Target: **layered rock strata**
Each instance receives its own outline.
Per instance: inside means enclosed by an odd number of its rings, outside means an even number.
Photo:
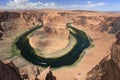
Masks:
[[[107,56],[97,65],[88,73],[88,77],[87,80],[120,80],[120,75],[119,77],[120,73],[120,32],[118,32],[117,36],[116,34],[116,39],[117,39],[115,43],[114,42],[111,48],[111,54]]]

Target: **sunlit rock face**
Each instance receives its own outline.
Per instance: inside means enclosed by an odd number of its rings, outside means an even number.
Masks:
[[[41,49],[45,50],[45,51],[49,49],[48,53],[50,51],[55,51],[59,49],[61,49],[61,46],[60,48],[53,47],[53,46],[57,46],[58,47],[58,44],[54,45],[53,43],[57,43],[56,41],[58,41],[58,43],[65,42],[68,42],[64,40],[66,40],[69,38],[65,36],[67,35],[61,35],[58,37],[59,34],[64,34],[64,32],[67,32],[66,28],[66,24],[63,24],[66,23],[63,19],[64,18],[69,22],[73,22],[79,28],[88,31],[92,31],[95,37],[95,41],[97,41],[96,38],[98,36],[104,32],[112,33],[116,33],[120,28],[119,23],[120,22],[119,13],[103,13],[99,12],[83,11],[59,11],[59,9],[57,13],[60,15],[54,14],[56,16],[48,16],[51,12],[52,14],[55,13],[47,10],[46,11],[38,10],[26,10],[24,11],[0,11],[0,39],[1,41],[0,46],[1,50],[0,48],[1,60],[4,56],[3,55],[5,54],[10,55],[10,52],[7,51],[3,52],[9,44],[8,43],[4,44],[1,44],[2,42],[1,43],[2,39],[4,43],[4,38],[10,37],[12,36],[16,36],[16,34],[19,30],[20,34],[17,35],[18,36],[22,34],[23,30],[29,30],[39,24],[39,23],[43,18],[43,21],[46,21],[47,17],[49,17],[53,19],[50,23],[49,22],[43,23],[48,25],[48,27],[47,28],[43,28],[44,33],[45,31],[45,37],[50,37],[48,38],[43,38],[44,36],[40,35],[42,31],[38,34],[40,37],[39,39],[38,36],[34,36],[34,37],[30,39],[36,39],[36,40],[32,42],[35,42],[35,48],[37,44],[38,45],[37,48],[39,47]],[[98,67],[94,69],[94,72],[91,71],[92,76],[93,75],[90,80],[96,80],[94,79],[108,80],[116,80],[120,78],[116,77],[112,77],[118,74],[117,72],[119,71],[118,68],[114,67],[114,63],[118,65],[119,67],[119,56],[117,56],[119,51],[118,52],[119,48],[118,43],[120,42],[117,42],[117,44],[114,44],[114,49],[112,49],[112,55],[116,57],[112,57],[112,60],[110,56],[104,59],[99,63]],[[106,45],[105,43],[102,48],[100,45],[99,47],[92,52],[94,53],[98,56],[98,55],[97,54],[105,54],[107,53],[103,50],[102,49],[103,48],[107,49],[105,45]],[[112,45],[108,43],[113,43],[114,42],[109,42],[109,40],[103,40],[102,42],[102,39],[104,39],[107,37],[102,37],[101,39],[99,37],[98,39],[98,43],[101,44],[101,42],[107,43],[108,47]],[[54,24],[51,22],[59,22],[53,25],[56,25],[57,26],[60,22],[60,28],[53,26],[50,27],[48,24],[52,25]],[[104,70],[108,70],[109,75],[110,73],[109,77],[105,77],[105,74],[103,79],[103,76],[102,79],[101,79],[101,75],[102,77],[104,72],[106,72],[106,76],[108,76],[106,71]],[[15,60],[16,64],[22,65],[24,65],[18,62],[20,61],[23,63],[25,62],[18,59],[17,59]],[[96,58],[93,58],[94,55],[92,54],[92,58],[91,60],[95,61],[94,65],[96,65]],[[76,75],[78,71],[81,71],[82,74],[82,70],[75,69]],[[89,63],[90,59],[87,59],[87,62],[85,59],[86,64]],[[85,68],[85,72],[88,69],[84,67],[90,67],[86,65],[86,66],[82,67]],[[70,72],[67,73],[63,70],[64,71],[60,73],[69,74]],[[57,19],[59,18],[60,20],[57,20],[52,17],[57,17]],[[108,68],[108,66],[113,66],[112,68]],[[98,32],[99,32],[100,30],[100,34],[95,33]],[[62,48],[67,44],[63,43],[64,45]],[[50,44],[52,45],[52,48],[52,49],[49,48],[51,48]],[[116,73],[117,74],[113,75],[115,71]],[[99,44],[95,44],[95,48],[97,45]],[[62,26],[61,28],[62,24],[64,27],[64,29]],[[100,59],[97,57],[98,61]],[[28,71],[29,71],[29,69],[25,69]],[[50,40],[51,41],[46,41],[46,40]],[[99,53],[96,53],[96,51],[99,52]],[[90,35],[92,34],[88,32]],[[99,39],[101,41],[99,43]],[[63,44],[59,44],[60,46]],[[110,34],[106,35],[109,36],[109,35]],[[11,44],[13,42],[12,40]],[[11,48],[11,47],[12,46],[8,47]],[[103,56],[101,55],[99,55],[99,56]],[[58,76],[57,79],[59,79]],[[67,79],[66,76],[65,79]],[[57,35],[56,33],[57,30]],[[56,39],[58,38],[59,40]],[[100,48],[100,51],[97,50],[99,50]],[[112,70],[115,69],[114,71]],[[84,75],[84,70],[83,72]],[[80,79],[82,78],[77,78]],[[61,22],[65,22],[63,23]],[[12,37],[11,39],[13,39]],[[38,42],[37,40],[38,38]],[[8,42],[7,40],[6,42]],[[44,48],[43,46],[44,44]],[[110,62],[112,61],[112,63]],[[90,64],[92,64],[91,62]],[[101,63],[101,67],[100,65]],[[100,75],[99,73],[100,71]],[[99,75],[99,79],[98,78]],[[64,80],[63,78],[62,80]],[[70,80],[69,78],[68,80]],[[55,36],[56,35],[58,36]],[[15,37],[14,38],[15,40]],[[50,43],[47,43],[48,42]],[[108,63],[110,64],[107,64]],[[103,70],[100,70],[101,69]],[[61,76],[60,77],[61,79]]]
[[[59,38],[68,39],[69,35],[69,32],[67,28],[66,23],[67,23],[63,17],[58,14],[54,13],[53,14],[49,14],[46,16],[44,17],[43,15],[43,20],[44,20],[43,22],[44,26],[43,26],[45,31],[50,34],[53,35],[57,35]]]
[[[50,68],[51,67],[46,68],[45,70],[41,70],[39,67],[35,66],[32,66],[28,65],[30,66],[25,66],[21,68],[20,67],[20,71],[21,79],[24,80],[51,80],[55,79],[55,76],[53,76],[52,72]]]
[[[54,80],[55,79],[55,75],[54,77],[51,71],[50,67],[49,67],[42,71],[39,67],[35,66],[29,66],[31,65],[27,66],[21,67],[20,68],[16,67],[14,63],[10,61],[3,61],[5,62],[0,61],[0,80],[27,80],[25,79],[30,80]]]
[[[120,80],[120,75],[119,77],[120,73],[120,33],[119,31],[116,35],[116,39],[117,39],[113,44],[111,48],[111,55],[106,56],[101,62],[97,65],[88,73],[88,77],[87,80]]]
[[[14,32],[17,32],[22,30],[31,28],[32,26],[39,25],[39,24],[41,20],[43,15],[46,15],[46,13],[41,12],[41,13],[34,11],[31,12],[27,11],[4,11],[0,12],[0,37],[3,38],[7,38],[11,37],[11,34],[12,36]],[[1,37],[1,33],[2,31],[2,35]]]
[[[48,14],[47,16],[43,16],[43,26],[42,30],[40,30],[33,35],[30,39],[30,42],[31,46],[35,48],[40,49],[48,53],[54,52],[64,48],[66,47],[69,41],[69,31],[66,25],[65,21],[60,15],[56,14]]]
[[[47,32],[55,34],[56,30],[55,32],[56,29],[60,31],[57,32],[57,35],[59,35],[59,37],[66,38],[68,37],[68,33],[66,31],[66,24],[64,23],[73,22],[75,24],[88,29],[92,30],[112,33],[116,33],[120,28],[119,24],[120,18],[120,17],[103,15],[99,15],[99,13],[96,13],[97,16],[93,15],[88,16],[88,12],[86,15],[86,12],[82,13],[83,12],[56,12],[56,11],[51,13],[46,11],[1,11],[0,14],[0,37],[7,38],[5,37],[9,37],[13,34],[10,33],[14,33],[16,31],[20,31],[26,29],[28,29],[34,26],[39,24],[41,21],[42,20],[44,21],[44,25],[45,29]],[[63,35],[61,37],[61,31]],[[53,27],[50,27],[51,26]],[[62,27],[63,26],[65,27]]]

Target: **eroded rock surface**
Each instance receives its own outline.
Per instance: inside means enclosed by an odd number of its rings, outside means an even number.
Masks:
[[[118,67],[120,71],[120,30],[116,36],[116,40],[117,39],[115,43],[112,45],[111,52],[111,58],[114,63],[118,66]]]
[[[111,36],[111,33],[114,34],[119,30],[120,30],[119,25],[120,17],[119,13],[106,13],[102,12],[84,11],[63,11],[55,11],[45,10],[47,11],[41,10],[25,11],[27,10],[24,11],[0,11],[0,55],[2,60],[8,59],[8,55],[9,57],[11,54],[10,50],[12,46],[11,44],[16,37],[17,36],[21,35],[22,32],[32,28],[33,27],[39,24],[40,21],[41,23],[41,20],[46,21],[43,29],[44,30],[46,34],[45,36],[39,36],[41,38],[35,37],[33,37],[33,41],[35,38],[36,40],[32,42],[34,42],[38,39],[38,43],[35,43],[35,45],[39,43],[38,48],[39,46],[40,50],[42,45],[46,46],[42,48],[42,49],[47,50],[52,46],[46,47],[47,44],[48,45],[52,45],[46,42],[43,38],[46,38],[46,40],[50,39],[54,42],[52,42],[53,45],[55,41],[53,40],[56,40],[56,43],[59,43],[56,38],[57,37],[59,41],[64,42],[64,40],[68,39],[69,35],[67,34],[69,33],[66,26],[66,23],[69,22],[73,23],[78,28],[82,30],[87,31],[93,39],[95,46],[93,49],[81,63],[75,71],[76,74],[80,72],[82,76],[83,75],[86,74],[91,68],[92,65],[96,65],[106,54],[109,54],[109,47],[107,46],[111,46],[112,41],[113,37],[108,37]],[[92,68],[95,69],[90,71],[88,80],[94,80],[98,78],[102,80],[119,80],[119,77],[117,76],[119,73],[119,49],[118,40],[116,45],[116,43],[114,43],[112,50],[112,58],[111,60],[111,56],[107,57],[100,62],[97,66],[98,67]],[[57,79],[66,80],[72,80],[72,77],[69,76],[74,72],[71,68],[69,72],[67,68],[65,72],[65,70],[57,70],[59,71],[55,73],[55,76],[57,76]],[[28,68],[26,64],[26,68],[22,69],[23,73],[22,74],[23,75],[24,71],[27,75],[29,76],[24,79],[29,79],[31,75],[32,76],[34,80],[36,75],[33,70],[38,70],[38,69],[31,67]],[[35,35],[40,35],[42,32],[43,34],[41,35],[45,35],[44,34],[41,30],[40,34],[39,32]],[[21,63],[19,64],[19,60],[14,60],[20,65],[22,65]],[[65,77],[61,77],[65,74],[69,75]],[[11,38],[10,40],[6,40],[5,38]],[[41,72],[41,70],[37,71],[39,72],[35,71],[36,73]],[[76,79],[80,80],[78,79],[82,80],[80,76],[80,79],[79,77]],[[29,73],[29,70],[31,74],[28,75],[27,73]],[[55,46],[56,49],[56,44],[51,47]],[[105,76],[111,76],[110,78]],[[39,41],[41,39],[43,39],[44,40]],[[104,32],[106,33],[108,34],[104,34]],[[100,53],[96,53],[96,51],[98,52]],[[53,14],[54,12],[55,14],[55,15]],[[10,37],[13,36],[13,38]],[[16,34],[19,33],[18,35]],[[7,59],[6,57],[7,55]],[[61,75],[60,74],[61,71]],[[104,76],[103,74],[104,72]]]
[[[41,21],[43,15],[46,15],[46,13],[41,13],[37,12],[36,14],[36,11],[28,12],[30,11],[23,11],[25,12],[19,11],[14,11],[16,12],[12,11],[14,12],[10,11],[11,12],[7,11],[2,11],[4,12],[0,12],[0,31],[3,32],[3,36],[1,37],[6,38],[11,37],[11,36],[13,32],[22,30],[27,29],[33,27],[31,26],[39,25]]]
[[[21,79],[20,75],[19,70],[12,62],[6,61],[4,62],[0,61],[0,80],[21,80]]]
[[[111,55],[109,55],[106,57],[97,65],[88,73],[88,77],[87,80],[120,80],[120,75],[119,77],[120,73],[120,33],[119,31],[117,35],[116,36],[116,40],[117,38],[116,42],[112,45],[111,51]]]
[[[49,67],[44,70],[43,70],[36,66],[24,66],[26,67],[21,67],[20,69],[21,79],[25,80],[23,79],[34,80],[56,80],[55,75],[54,77],[51,71],[50,67]]]
[[[3,35],[2,36],[3,38],[10,37],[14,31],[18,31],[26,29],[31,28],[36,25],[38,25],[41,21],[42,19],[44,22],[44,28],[49,34],[51,33],[56,34],[60,37],[68,38],[68,30],[66,28],[66,23],[71,22],[82,27],[87,28],[91,30],[103,31],[111,33],[117,33],[115,32],[119,30],[119,23],[120,17],[110,14],[103,14],[102,12],[100,16],[100,13],[94,12],[76,11],[67,12],[63,11],[59,12],[55,11],[54,12],[40,11],[31,11],[27,10],[29,11],[1,11],[0,14],[0,31],[1,31]],[[61,33],[63,34],[61,37]],[[90,15],[86,15],[89,14],[90,12]],[[65,27],[62,27],[63,26]]]
[[[42,29],[36,32],[30,39],[30,43],[32,47],[43,51],[47,53],[51,53],[62,49],[66,47],[69,41],[69,31],[66,25],[66,23],[64,19],[59,15],[55,13],[53,14],[48,14],[47,16],[43,16],[43,24],[44,24]]]
[[[0,80],[56,80],[56,79],[55,75],[54,77],[49,66],[47,69],[43,70],[42,71],[39,67],[35,66],[26,66],[18,68],[15,66],[13,62],[7,61],[3,61],[5,62],[0,61]]]
[[[111,23],[112,29],[110,31],[111,33],[115,33],[119,31],[120,29],[120,17],[118,17]]]

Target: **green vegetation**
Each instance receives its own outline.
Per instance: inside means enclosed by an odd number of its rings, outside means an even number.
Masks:
[[[16,43],[19,39],[19,38],[18,36],[12,44],[12,48],[11,53],[12,53],[10,57],[8,59],[12,58],[17,55],[17,56],[20,55],[20,50],[17,48]]]

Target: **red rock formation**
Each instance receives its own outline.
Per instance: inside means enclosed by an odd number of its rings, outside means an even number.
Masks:
[[[115,18],[114,22],[113,20],[111,24],[112,27],[110,31],[111,33],[115,33],[119,31],[120,29],[120,17],[116,17],[118,18]]]
[[[56,29],[56,27],[49,23],[53,21],[53,23],[59,23],[63,24],[68,22],[72,22],[82,27],[90,28],[92,30],[97,30],[103,32],[103,31],[112,33],[116,33],[120,28],[119,24],[120,18],[115,16],[100,15],[98,16],[90,16],[80,15],[83,13],[82,12],[85,13],[85,11],[81,11],[64,12],[60,12],[56,13],[59,15],[54,15],[53,11],[52,13],[41,11],[42,12],[38,11],[1,11],[0,14],[0,31],[2,32],[2,36],[4,37],[8,37],[10,36],[5,33],[9,31],[12,31],[23,30],[27,28],[27,29],[39,24],[41,21],[42,19],[45,23],[46,19],[49,19],[46,21],[49,21],[47,24],[43,24],[46,26],[47,30],[47,31],[51,32],[55,30],[53,29]],[[49,30],[47,27],[47,25],[52,26]],[[49,14],[53,14],[52,16],[50,15],[49,17]],[[60,30],[63,32],[65,31]],[[92,12],[87,12],[90,13]],[[82,13],[81,14],[80,13],[80,12]],[[97,13],[95,14],[97,15]]]
[[[9,61],[3,61],[5,62],[0,61],[0,80],[27,80],[25,79],[30,80],[42,80],[40,79],[45,80],[56,80],[56,79],[53,75],[50,69],[50,67],[45,70],[42,71],[39,67],[31,66],[27,66],[19,68],[18,68],[14,65],[15,64]]]
[[[26,11],[20,12],[22,11],[12,11],[14,12],[10,11],[2,11],[4,12],[0,12],[0,30],[3,34],[2,37],[7,38],[5,37],[10,37],[10,33],[8,36],[7,32],[9,32],[20,31],[21,29],[21,31],[25,29],[28,29],[35,26],[35,25],[39,25],[41,21],[43,15],[46,15],[46,13],[40,12],[41,13],[37,12],[33,11],[33,12]]]
[[[84,28],[88,28],[93,31],[96,30],[102,32],[116,33],[119,29],[120,31],[120,18],[118,15],[117,17],[111,14],[103,13],[105,14],[99,13],[101,14],[97,15],[96,11],[94,16],[92,13],[95,13],[93,12],[87,12],[87,13],[84,11],[61,12],[59,11],[58,15],[54,16],[56,15],[50,16],[46,16],[47,15],[49,15],[43,11],[44,12],[36,11],[0,11],[0,39],[2,39],[2,37],[9,37],[10,33],[9,35],[5,33],[12,31],[10,32],[19,31],[17,30],[21,31],[27,28],[27,29],[33,27],[34,25],[38,25],[41,20],[41,18],[44,22],[46,19],[44,16],[44,15],[48,18],[48,23],[44,25],[47,27],[44,27],[45,29],[48,33],[52,33],[60,37],[61,38],[67,38],[69,37],[69,33],[67,29],[66,30],[66,26],[62,27],[61,24],[66,25],[67,21],[70,21]],[[113,45],[111,49],[111,58],[110,56],[105,58],[94,68],[88,74],[89,77],[88,80],[97,80],[95,79],[102,80],[120,80],[120,78],[118,77],[120,70],[119,72],[120,66],[120,49],[119,45],[120,41],[119,39],[119,35],[117,35],[117,39],[118,39]],[[38,73],[36,74],[39,75],[40,70],[35,68],[25,68],[27,71],[23,72],[26,74],[23,78],[27,75],[27,79],[31,78],[31,76],[29,73],[33,73],[33,79],[35,79],[36,73],[34,73],[34,71]],[[6,64],[2,67],[5,68],[5,66],[10,67]],[[1,69],[1,73],[3,71],[6,69]],[[105,77],[107,76],[112,76],[110,77]],[[58,24],[58,23],[60,23],[59,27]],[[53,20],[53,23],[49,23],[52,22]],[[86,15],[89,14],[90,13],[90,15]],[[3,65],[3,63],[0,64]],[[54,13],[53,11],[52,14]],[[13,71],[12,73],[14,74]],[[26,72],[28,71],[28,73]],[[111,16],[108,16],[109,15]],[[56,24],[53,24],[54,23]],[[11,70],[11,67],[10,68]],[[7,71],[6,72],[7,74]],[[3,77],[3,74],[2,75]],[[4,75],[5,77],[5,74]]]
[[[12,62],[1,62],[0,60],[0,80],[21,80],[19,70]]]
[[[117,39],[115,43],[112,45],[111,52],[111,58],[113,61],[118,67],[120,70],[120,32],[118,32],[117,36],[116,34],[116,39]]]
[[[30,80],[56,80],[56,79],[53,75],[50,69],[50,67],[46,68],[45,70],[41,70],[39,67],[35,66],[27,66],[20,68],[21,79],[25,80],[23,79],[27,80],[25,79]]]
[[[44,20],[44,26],[43,26],[45,31],[49,34],[52,35],[56,35],[56,36],[61,38],[68,39],[69,37],[69,30],[67,29],[66,22],[63,17],[59,15],[54,13],[55,14],[49,14],[46,16],[45,16],[43,20]],[[62,34],[62,35],[61,36],[61,34]]]
[[[88,73],[88,77],[87,80],[120,80],[120,75],[119,77],[120,73],[120,33],[119,31],[117,35],[116,36],[116,40],[117,38],[116,42],[112,45],[111,51],[111,55],[109,55],[106,57],[97,65]]]

